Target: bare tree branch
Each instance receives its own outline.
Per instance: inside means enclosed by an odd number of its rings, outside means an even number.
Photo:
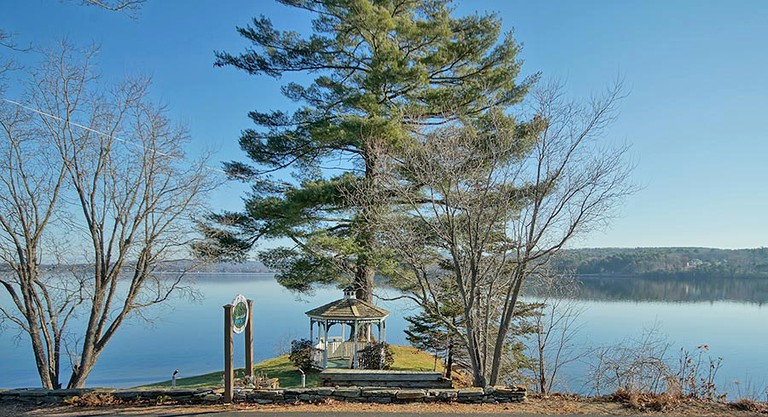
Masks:
[[[46,52],[44,63],[32,70],[24,98],[18,104],[4,101],[0,110],[0,217],[0,257],[13,273],[13,279],[0,280],[19,313],[15,316],[7,309],[1,311],[29,334],[42,384],[48,388],[60,388],[62,346],[73,365],[68,387],[82,387],[100,355],[119,328],[130,317],[142,315],[141,309],[164,302],[184,288],[184,272],[160,279],[155,272],[161,261],[186,255],[188,244],[194,239],[192,218],[202,212],[203,196],[216,185],[203,159],[187,161],[183,148],[188,138],[185,128],[174,125],[161,107],[147,99],[150,82],[146,79],[130,79],[111,88],[102,88],[93,72],[94,49],[79,51],[64,43],[58,48]],[[75,241],[75,247],[86,252],[90,265],[74,268],[45,263],[74,257],[73,248],[56,247],[62,235]],[[85,318],[85,329],[75,349],[66,327],[79,310]]]
[[[354,193],[358,205],[379,209],[365,218],[376,232],[381,251],[398,261],[385,271],[396,287],[404,291],[427,311],[437,313],[447,297],[460,301],[464,321],[461,328],[453,327],[466,346],[475,385],[496,384],[499,380],[503,360],[509,345],[510,329],[518,311],[518,299],[528,277],[545,267],[550,258],[573,238],[605,224],[615,206],[634,188],[627,182],[631,167],[626,160],[626,147],[607,147],[596,141],[612,118],[617,102],[621,97],[621,86],[617,85],[605,95],[584,105],[566,101],[556,84],[541,87],[532,96],[528,121],[522,122],[491,107],[489,112],[427,132],[418,144],[407,149],[395,160],[381,161],[380,190],[366,189]],[[441,280],[452,281],[453,294],[437,292],[434,287]],[[378,204],[376,199],[401,202],[397,206]]]

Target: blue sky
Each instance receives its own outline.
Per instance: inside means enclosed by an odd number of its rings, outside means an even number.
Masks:
[[[562,80],[575,99],[601,90],[618,77],[623,78],[630,95],[621,103],[619,119],[606,134],[607,140],[630,144],[636,166],[633,180],[643,188],[626,201],[610,228],[574,242],[573,246],[701,246],[731,248],[768,246],[768,137],[766,123],[768,116],[768,1],[555,1],[477,0],[456,3],[456,14],[495,11],[503,19],[505,30],[514,29],[516,39],[523,44],[524,73],[541,72],[544,78]],[[213,68],[213,50],[239,52],[248,45],[235,33],[235,26],[245,24],[260,13],[271,17],[277,27],[304,31],[309,28],[309,17],[269,1],[148,0],[136,19],[91,7],[82,7],[77,0],[5,0],[0,3],[0,27],[15,34],[18,44],[46,45],[63,38],[79,45],[101,44],[99,62],[104,78],[117,80],[128,74],[150,74],[154,79],[153,95],[169,105],[173,118],[190,126],[192,137],[191,154],[214,148],[216,162],[244,158],[237,145],[240,130],[250,127],[247,111],[282,108],[290,104],[278,92],[283,80],[251,76],[231,68]],[[237,210],[245,188],[231,183],[212,196],[212,207]]]

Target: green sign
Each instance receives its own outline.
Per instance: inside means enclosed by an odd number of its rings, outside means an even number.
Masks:
[[[233,307],[232,322],[233,320],[233,331],[238,334],[242,333],[245,329],[248,318],[249,312],[247,302],[243,295],[237,295],[232,303]]]

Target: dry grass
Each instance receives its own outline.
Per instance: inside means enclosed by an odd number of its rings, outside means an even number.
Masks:
[[[643,393],[621,389],[608,397],[608,399],[622,404],[631,409],[645,412],[649,411],[662,412],[669,411],[675,409],[681,402],[679,398],[665,393],[661,394]]]
[[[768,403],[763,403],[744,398],[735,402],[730,403],[730,406],[738,410],[747,411],[757,413],[768,414]]]
[[[79,396],[75,396],[64,399],[65,404],[76,407],[102,407],[113,406],[122,404],[122,402],[111,394],[110,393],[88,392]]]
[[[366,404],[329,401],[317,404],[281,405],[283,406],[246,404],[199,406],[143,406],[127,405],[93,408],[54,407],[31,409],[4,409],[0,406],[0,416],[59,417],[110,415],[135,416],[169,416],[182,414],[223,412],[224,411],[258,411],[287,412],[292,411],[315,412],[355,412],[364,416],[368,413],[450,413],[471,414],[494,413],[525,413],[543,415],[579,414],[604,415],[659,415],[690,416],[710,416],[755,417],[758,412],[754,405],[740,402],[736,404],[713,403],[691,400],[681,400],[672,411],[653,411],[650,407],[643,411],[630,408],[624,404],[605,397],[599,398],[590,398],[568,395],[552,395],[545,398],[531,398],[523,403],[503,404],[416,403],[406,404]],[[759,402],[757,406],[766,406]]]

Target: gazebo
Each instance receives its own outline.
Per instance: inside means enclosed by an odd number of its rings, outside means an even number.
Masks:
[[[346,287],[344,291],[344,298],[332,302],[304,313],[310,318],[310,340],[314,343],[313,354],[313,361],[318,368],[324,369],[328,368],[329,360],[340,362],[347,360],[343,367],[358,368],[358,352],[372,342],[372,326],[376,326],[378,330],[378,340],[382,342],[386,340],[386,319],[389,315],[388,311],[363,300],[356,299],[353,287]],[[328,337],[329,329],[335,324],[341,324],[340,337]],[[360,341],[359,337],[361,326],[365,326],[365,340]],[[350,326],[349,341],[345,333],[346,324]],[[314,329],[316,323],[318,330],[316,340],[314,336]]]

